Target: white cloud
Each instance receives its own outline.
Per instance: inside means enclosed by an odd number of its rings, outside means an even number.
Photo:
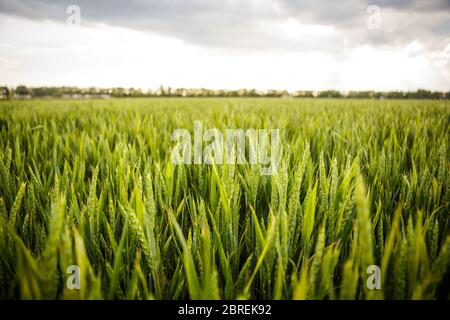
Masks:
[[[27,18],[0,14],[0,82],[10,85],[24,84],[33,86],[48,85],[68,85],[109,87],[113,86],[155,88],[161,84],[174,87],[204,87],[216,89],[255,88],[259,89],[318,90],[329,89],[352,90],[413,90],[419,88],[447,91],[450,87],[450,46],[448,38],[440,38],[445,47],[430,47],[419,37],[408,42],[403,41],[378,45],[372,42],[356,45],[352,39],[364,36],[358,31],[353,31],[330,24],[312,23],[286,16],[282,19],[261,19],[253,24],[250,34],[240,36],[240,28],[231,31],[234,36],[232,46],[203,45],[167,33],[125,28],[97,22],[74,28],[53,20],[31,20]],[[265,1],[266,6],[255,9],[255,14],[266,15],[272,8],[277,16],[283,11],[272,1]],[[199,35],[203,40],[212,36],[225,36],[221,43],[230,35],[218,34]],[[255,2],[248,2],[249,8],[255,8]]]

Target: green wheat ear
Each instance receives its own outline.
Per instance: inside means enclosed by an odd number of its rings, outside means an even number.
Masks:
[[[329,99],[190,99],[148,99],[0,101],[0,299],[446,299],[450,296],[447,284],[450,267],[450,233],[449,132],[450,106],[448,101]],[[280,129],[281,154],[276,172],[269,176],[261,175],[262,164],[175,164],[170,161],[172,131],[184,128],[193,135],[194,121],[201,121],[203,129]],[[79,266],[81,289],[72,290],[66,285],[69,265]],[[381,289],[370,289],[367,284],[369,266],[380,266]],[[247,138],[243,156],[259,150],[258,143]]]

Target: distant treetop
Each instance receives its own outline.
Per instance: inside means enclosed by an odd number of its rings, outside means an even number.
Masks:
[[[355,91],[341,92],[336,90],[314,91],[301,90],[290,92],[283,90],[267,90],[263,91],[254,89],[222,90],[214,90],[203,88],[174,88],[161,86],[155,90],[149,90],[145,92],[138,88],[124,88],[120,87],[108,88],[97,88],[95,87],[83,88],[64,86],[65,87],[28,87],[21,85],[14,88],[5,86],[0,87],[0,99],[11,99],[48,98],[99,98],[122,97],[269,97],[292,98],[347,98],[400,99],[450,99],[450,92],[442,92],[420,89],[416,91],[388,91],[384,92],[376,91]]]

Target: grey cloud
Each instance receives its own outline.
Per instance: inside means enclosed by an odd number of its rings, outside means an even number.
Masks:
[[[83,23],[103,23],[114,26],[126,27],[143,31],[149,31],[182,40],[189,43],[208,45],[214,46],[219,45],[229,46],[234,44],[238,46],[243,45],[241,38],[251,38],[256,39],[263,31],[257,23],[262,19],[269,22],[271,18],[264,13],[256,15],[254,11],[248,3],[243,2],[239,6],[233,5],[228,1],[220,0],[214,2],[210,1],[190,0],[147,1],[137,0],[121,1],[117,0],[107,1],[72,0],[54,1],[43,0],[23,1],[6,0],[0,3],[0,12],[24,17],[32,19],[61,21],[65,22],[67,17],[66,8],[73,3],[81,8]]]
[[[304,0],[278,0],[285,15],[295,17],[306,23],[317,23],[332,26],[343,32],[345,37],[349,39],[356,45],[360,44],[387,45],[402,44],[419,39],[431,46],[441,46],[443,41],[447,41],[450,36],[450,0],[365,0],[361,1],[355,0],[330,1],[322,0],[310,1]],[[370,30],[365,27],[368,16],[367,9],[370,4],[380,7],[382,27],[378,30]]]
[[[374,1],[366,0],[368,4],[376,4],[382,7],[403,10],[419,10],[423,12],[433,12],[445,10],[450,10],[450,0],[380,0]]]
[[[264,1],[188,0],[172,0],[158,1],[130,0],[126,1],[112,0],[108,1],[70,0],[55,1],[45,0],[2,0],[0,4],[0,13],[22,16],[30,19],[49,20],[65,22],[67,17],[66,8],[70,5],[75,4],[80,6],[84,23],[103,23],[114,26],[119,26],[176,38],[195,45],[224,48],[234,50],[277,50],[290,51],[303,50],[337,51],[368,43],[376,45],[385,45],[403,43],[420,38],[431,45],[441,44],[450,36],[449,21],[450,4],[448,0],[409,1],[405,0],[352,0],[332,1],[280,0]],[[288,38],[276,32],[276,26],[288,20],[293,19],[301,23],[331,26],[337,31],[331,38],[326,38],[311,42],[309,38],[301,35]],[[371,4],[379,5],[387,14],[388,19],[383,19],[383,27],[373,33],[364,26],[367,18],[366,7]]]
[[[301,0],[279,0],[280,5],[284,13],[289,16],[293,16],[307,23],[329,25],[340,28],[353,26],[354,28],[356,22],[364,22],[367,6],[364,2],[355,0],[330,1],[322,0],[311,1]]]

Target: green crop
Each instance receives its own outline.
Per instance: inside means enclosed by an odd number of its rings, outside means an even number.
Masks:
[[[365,299],[448,299],[450,272],[450,103],[445,101],[262,99],[166,99],[70,100],[5,101],[0,103],[0,299]],[[281,156],[276,175],[260,175],[260,165],[240,164],[173,164],[170,159],[172,147],[171,134],[176,128],[188,129],[193,135],[194,121],[201,121],[205,128],[280,129]],[[365,284],[368,278],[367,267],[377,265],[381,272],[381,289],[371,289]],[[79,267],[80,289],[71,289],[66,284],[71,264]]]

